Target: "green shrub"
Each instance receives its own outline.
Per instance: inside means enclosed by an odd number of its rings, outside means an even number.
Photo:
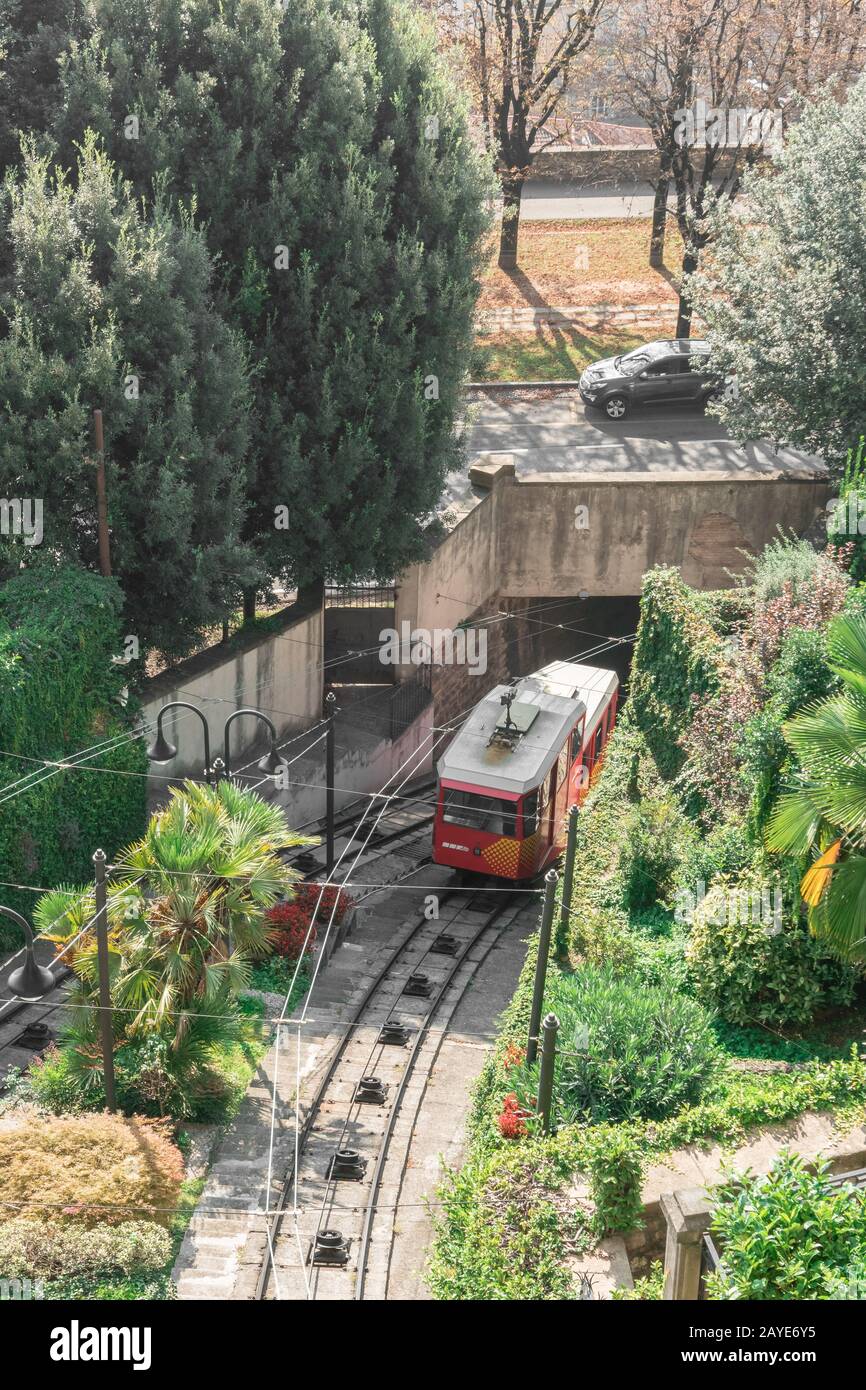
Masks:
[[[680,857],[685,832],[682,815],[673,796],[647,797],[623,812],[623,836],[620,842],[617,873],[621,885],[624,909],[628,912],[639,912],[653,905],[668,892],[672,875]]]
[[[678,743],[691,718],[692,696],[707,696],[717,689],[720,670],[724,661],[724,650],[715,613],[715,596],[689,589],[677,569],[654,568],[644,576],[641,598],[641,613],[635,647],[629,698],[630,716],[644,737],[663,778],[672,779],[681,769],[684,757]]]
[[[146,776],[147,763],[143,740],[132,735],[136,712],[133,702],[122,705],[128,673],[111,661],[122,650],[121,594],[116,582],[71,566],[59,565],[47,554],[29,560],[28,567],[0,587],[0,723],[4,753],[0,757],[0,794],[17,784],[0,808],[0,856],[4,879],[48,885],[91,878],[93,850],[101,846],[111,858],[120,845],[139,836],[146,818]],[[112,740],[113,747],[103,748],[77,771],[71,767],[37,780],[41,759],[58,760]],[[4,903],[28,915],[33,907],[32,893],[4,890]],[[1,928],[0,945],[17,943],[17,929]],[[121,774],[114,776],[87,768],[109,768]]]
[[[615,1301],[659,1301],[663,1299],[664,1281],[664,1268],[661,1261],[654,1261],[649,1273],[634,1280],[634,1288],[619,1287],[612,1290],[611,1298]]]
[[[849,1186],[834,1189],[828,1182],[829,1165],[823,1163],[810,1173],[799,1154],[780,1153],[767,1176],[733,1175],[714,1192],[712,1231],[722,1247],[719,1267],[708,1278],[708,1297],[717,1300],[818,1300],[862,1298],[866,1295],[866,1191]]]
[[[698,1002],[682,996],[669,986],[651,987],[630,977],[617,976],[612,970],[585,967],[572,975],[555,974],[548,984],[544,1007],[554,1010],[560,1021],[554,1092],[557,1123],[612,1121],[639,1117],[660,1119],[699,1099],[719,1074],[722,1059],[713,1035],[711,1017]],[[515,1089],[525,1109],[537,1089],[536,1068],[514,1068]]]
[[[781,596],[788,586],[794,599],[813,585],[819,573],[830,561],[807,540],[780,532],[756,558],[749,557],[746,569],[737,577],[740,585],[750,588],[752,601],[759,607]]]
[[[614,909],[608,909],[585,905],[572,919],[572,948],[585,964],[595,967],[607,967],[619,973],[628,973],[636,966],[639,950],[639,939],[630,929],[625,914]]]
[[[828,663],[826,627],[811,629],[794,629],[783,638],[778,658],[766,675],[767,695],[780,719],[787,719],[811,701],[824,698],[838,687],[838,680],[830,670]]]
[[[90,1278],[139,1275],[162,1269],[171,1257],[172,1241],[168,1231],[152,1221],[126,1221],[116,1225],[98,1224],[88,1229],[77,1225],[62,1225],[54,1222],[23,1218],[0,1223],[0,1278],[58,1279],[68,1277]]]
[[[589,1163],[591,1193],[595,1208],[594,1226],[599,1237],[611,1232],[630,1231],[642,1224],[643,1208],[641,1199],[642,1169],[641,1159],[624,1134],[616,1129],[604,1127],[592,1134]]]
[[[545,1140],[526,1138],[518,1146],[501,1140],[491,1152],[491,1124],[476,1132],[467,1164],[443,1186],[431,1282],[436,1298],[511,1297],[532,1300],[575,1296],[564,1291],[566,1258],[574,1249],[574,1238],[563,1221],[552,1222],[550,1214],[562,1186],[590,1170],[594,1140],[602,1130],[578,1126],[565,1127]],[[866,1064],[855,1053],[847,1059],[807,1064],[796,1071],[754,1075],[735,1073],[728,1078],[723,1093],[662,1121],[634,1121],[617,1128],[625,1149],[645,1162],[662,1158],[676,1148],[713,1141],[738,1148],[758,1126],[775,1126],[810,1111],[834,1113],[839,1124],[860,1122],[866,1097]],[[496,1294],[497,1287],[510,1291]]]
[[[851,968],[829,957],[800,920],[797,904],[789,888],[778,876],[755,867],[743,874],[718,878],[695,909],[686,955],[695,994],[730,1023],[774,1025],[808,1024],[820,1007],[850,1004],[857,976]],[[782,899],[778,917],[774,916],[777,891]]]
[[[106,1113],[56,1116],[41,1115],[24,1106],[0,1116],[0,1209],[26,1204],[33,1217],[45,1217],[57,1222],[91,1225],[149,1218],[167,1227],[176,1204],[184,1172],[181,1154],[162,1127],[145,1119]]]
[[[706,834],[695,833],[672,875],[672,898],[675,908],[693,907],[696,894],[701,886],[703,890],[718,875],[736,873],[747,868],[755,858],[755,844],[744,822],[739,819],[728,819],[718,823]],[[691,918],[680,909],[676,920],[687,921]]]

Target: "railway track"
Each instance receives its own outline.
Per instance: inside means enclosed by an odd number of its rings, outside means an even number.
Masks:
[[[272,1211],[255,1293],[258,1300],[313,1299],[362,1301],[387,1297],[394,1223],[417,1115],[450,1020],[491,949],[519,911],[518,894],[445,887],[439,897],[440,919],[421,919],[388,958],[354,1010],[302,1121],[293,1157],[283,1178],[276,1208]]]
[[[435,778],[429,778],[395,799],[394,803],[379,816],[381,806],[366,798],[335,817],[335,844],[339,855],[340,847],[358,830],[357,839],[348,858],[352,862],[355,850],[371,835],[360,862],[365,863],[380,856],[394,844],[419,830],[432,825],[434,818]],[[325,861],[324,844],[311,849],[303,848],[288,851],[283,857],[309,881],[322,875]],[[322,819],[302,828],[325,839],[326,822]],[[344,866],[340,866],[335,870],[337,878],[345,874]],[[372,807],[363,825],[360,820],[368,806]]]

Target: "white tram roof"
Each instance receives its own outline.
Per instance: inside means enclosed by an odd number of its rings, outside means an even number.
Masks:
[[[511,687],[498,685],[479,702],[438,763],[437,772],[441,779],[480,785],[519,796],[536,788],[549,772],[567,735],[582,713],[586,711],[585,737],[591,733],[609,699],[619,686],[616,672],[568,662],[554,662],[518,683],[512,707],[512,719],[520,723],[521,708],[526,707],[525,716],[532,722],[511,747],[490,740],[504,713],[500,698]]]

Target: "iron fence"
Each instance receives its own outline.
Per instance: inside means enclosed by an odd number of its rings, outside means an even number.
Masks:
[[[404,729],[414,721],[421,712],[432,700],[432,668],[428,665],[421,665],[411,677],[396,688],[390,702],[390,737],[392,741],[400,736]]]
[[[396,599],[396,584],[357,583],[350,585],[333,585],[329,584],[325,586],[325,607],[390,608],[394,606]]]

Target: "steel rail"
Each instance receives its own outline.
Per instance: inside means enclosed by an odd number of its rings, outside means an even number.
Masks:
[[[364,1297],[368,1252],[377,1206],[377,1196],[391,1140],[405,1090],[413,1074],[418,1054],[427,1036],[444,997],[473,949],[515,901],[515,897],[507,897],[485,919],[460,955],[454,958],[452,970],[442,983],[418,1031],[411,1048],[403,1074],[396,1088],[381,1140],[371,1181],[358,1250],[354,1301],[362,1301]],[[501,937],[501,933],[494,933],[481,958],[471,963],[473,967],[454,1002],[455,1009],[462,999],[480,967]],[[424,1091],[445,1037],[444,1031],[434,1051],[424,1084]],[[411,1144],[410,1138],[401,1173],[402,1180]]]
[[[390,954],[358,1003],[343,1032],[309,1106],[300,1131],[297,1148],[298,1158],[302,1154],[311,1130],[317,1117],[327,1090],[344,1055],[346,1047],[373,998],[405,950],[430,923],[423,915],[416,925]],[[295,1158],[293,1154],[282,1181],[276,1207],[268,1215],[273,1216],[273,1225],[270,1234],[272,1245],[278,1237],[286,1211],[288,1195],[295,1176]],[[264,1299],[270,1276],[270,1255],[267,1249],[263,1256],[254,1296],[259,1301]],[[442,893],[446,901],[461,890],[447,887]]]

